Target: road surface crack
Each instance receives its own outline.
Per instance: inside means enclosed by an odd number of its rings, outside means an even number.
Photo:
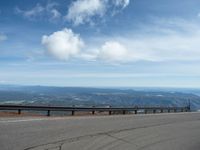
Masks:
[[[62,145],[68,143],[76,142],[81,140],[88,139],[100,136],[108,136],[117,140],[124,142],[128,144],[132,144],[132,145],[134,144],[126,140],[113,136],[113,134],[115,134],[128,131],[139,129],[149,128],[151,127],[155,127],[159,126],[173,124],[177,122],[166,122],[168,123],[164,123],[148,125],[138,127],[128,128],[117,130],[112,130],[105,132],[96,133],[92,134],[84,135],[76,137],[70,138],[65,139],[48,143],[34,146],[23,149],[26,150],[33,150],[37,148],[41,148],[43,150],[55,150],[51,148],[55,148],[55,144],[57,149],[58,150],[62,150]],[[61,145],[60,147],[58,146]],[[49,148],[44,148],[47,147]]]

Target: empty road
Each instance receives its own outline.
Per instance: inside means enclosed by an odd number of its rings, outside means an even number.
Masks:
[[[40,118],[29,117],[9,118],[0,118],[0,149],[3,150],[200,150],[200,113],[178,113],[174,114],[160,114],[138,115],[101,116],[93,116],[57,118],[46,118],[48,117]]]

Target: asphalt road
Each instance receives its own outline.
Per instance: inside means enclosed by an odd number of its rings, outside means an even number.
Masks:
[[[80,117],[52,118],[35,118],[31,117],[17,118],[0,118],[0,149],[3,150],[200,150],[200,113],[179,113],[175,114],[164,114],[146,115],[102,116]]]

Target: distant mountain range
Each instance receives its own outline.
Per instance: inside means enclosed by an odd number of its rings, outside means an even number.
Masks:
[[[74,105],[79,106],[109,106],[107,105],[124,107],[129,106],[184,106],[188,105],[189,99],[191,102],[191,106],[194,111],[200,109],[200,89],[190,89],[168,88],[94,88],[72,87],[62,87],[40,86],[29,86],[7,85],[0,85],[0,104],[13,104],[36,105],[40,105],[63,106],[70,106]]]

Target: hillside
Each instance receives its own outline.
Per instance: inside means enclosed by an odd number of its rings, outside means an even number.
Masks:
[[[136,106],[134,105],[143,106],[183,106],[188,105],[188,101],[190,100],[192,109],[200,109],[200,96],[187,92],[174,91],[153,89],[155,90],[129,89],[120,89],[88,88],[63,87],[56,87],[34,86],[10,86],[2,85],[0,88],[0,104],[15,104],[36,105],[69,106],[75,105],[78,106],[89,106],[93,105],[98,106],[109,106],[107,105],[116,106]]]

